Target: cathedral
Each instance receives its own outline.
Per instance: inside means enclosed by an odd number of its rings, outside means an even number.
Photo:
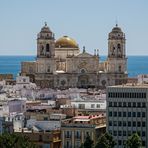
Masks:
[[[31,81],[35,83],[42,88],[59,88],[63,89],[72,87],[85,88],[105,88],[106,86],[115,85],[126,83],[128,75],[127,74],[127,61],[125,45],[125,35],[117,24],[108,35],[108,54],[106,59],[104,62],[100,62],[99,50],[94,50],[94,54],[89,54],[86,50],[84,46],[82,53],[76,41],[68,36],[64,36],[56,40],[55,39],[54,34],[45,22],[45,25],[41,29],[37,36],[37,53],[36,60],[31,62],[30,61],[22,62],[21,65],[21,75],[25,76],[29,76]]]

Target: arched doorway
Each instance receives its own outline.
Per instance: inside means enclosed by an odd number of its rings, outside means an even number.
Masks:
[[[83,88],[87,88],[89,84],[89,77],[86,75],[80,75],[78,78],[78,87]]]

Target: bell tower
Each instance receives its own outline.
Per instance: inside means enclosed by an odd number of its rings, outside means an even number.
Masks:
[[[107,68],[108,73],[112,73],[115,77],[115,84],[120,84],[124,83],[124,78],[127,77],[127,60],[126,56],[125,41],[126,43],[125,35],[122,31],[120,27],[119,28],[117,24],[116,25],[109,34],[108,39],[108,70]]]
[[[45,23],[45,24],[41,29],[40,33],[38,33],[37,38],[37,58],[51,58],[55,56],[55,42],[54,35],[53,33],[47,25],[47,23]]]

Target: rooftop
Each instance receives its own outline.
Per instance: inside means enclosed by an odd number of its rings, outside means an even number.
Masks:
[[[126,84],[113,86],[109,86],[108,88],[144,88],[148,89],[148,84],[134,83],[128,83]]]

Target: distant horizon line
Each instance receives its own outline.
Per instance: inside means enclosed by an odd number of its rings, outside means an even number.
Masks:
[[[30,54],[26,55],[28,54],[21,55],[23,54],[17,55],[18,54],[14,55],[10,54],[11,55],[3,54],[5,55],[0,55],[1,56],[35,56],[37,55]],[[126,56],[148,56],[148,55],[136,55],[132,54],[134,55],[130,54]],[[99,55],[102,56],[108,56],[106,55]]]

